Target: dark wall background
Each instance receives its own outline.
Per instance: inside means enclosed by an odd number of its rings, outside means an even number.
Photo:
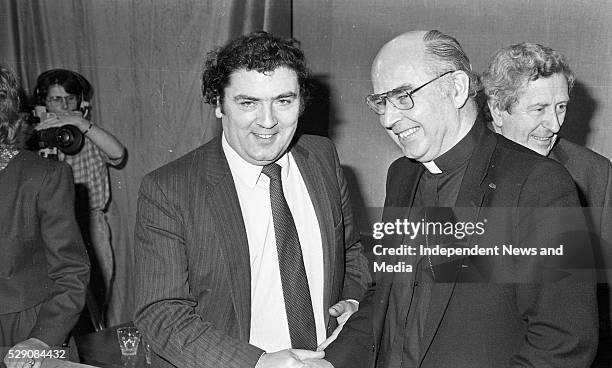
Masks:
[[[470,58],[474,69],[480,72],[486,65],[491,54],[498,48],[521,41],[537,42],[551,47],[565,54],[577,76],[577,85],[572,93],[569,111],[561,134],[574,142],[582,144],[607,157],[612,158],[612,126],[609,121],[612,114],[612,45],[612,2],[603,0],[534,0],[530,1],[506,0],[296,0],[293,6],[293,35],[301,41],[313,71],[318,77],[321,98],[317,107],[306,116],[317,119],[302,119],[308,129],[329,133],[337,145],[341,161],[346,167],[352,186],[356,207],[381,206],[384,199],[384,188],[387,166],[401,154],[379,124],[377,118],[363,102],[364,95],[371,93],[370,76],[371,62],[380,47],[393,37],[408,30],[423,29],[438,29],[457,38]]]

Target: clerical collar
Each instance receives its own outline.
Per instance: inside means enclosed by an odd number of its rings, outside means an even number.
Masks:
[[[424,162],[423,164],[428,171],[433,174],[438,174],[442,173],[442,171],[437,165],[434,161]]]
[[[433,174],[438,174],[452,171],[456,169],[466,162],[471,157],[472,153],[476,147],[478,137],[482,122],[476,120],[474,124],[466,136],[461,139],[458,143],[449,150],[434,160],[423,164],[428,171]]]

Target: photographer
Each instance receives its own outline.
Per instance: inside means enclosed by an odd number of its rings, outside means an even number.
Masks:
[[[93,93],[90,83],[81,75],[73,71],[62,69],[52,69],[41,74],[37,79],[35,97],[38,104],[46,107],[47,113],[41,115],[41,122],[34,128],[38,131],[69,124],[79,129],[85,137],[83,148],[73,156],[58,152],[58,159],[67,163],[72,167],[76,186],[76,203],[77,215],[86,244],[92,248],[95,259],[93,272],[98,271],[103,280],[105,292],[104,300],[105,308],[108,303],[113,276],[114,264],[112,248],[110,242],[110,232],[105,213],[110,197],[109,180],[107,164],[117,166],[123,161],[125,148],[114,136],[89,120],[89,101]]]
[[[19,102],[16,79],[12,72],[0,65],[0,209],[0,328],[0,359],[10,368],[39,368],[43,358],[53,357],[58,358],[70,356],[61,347],[78,318],[84,304],[86,289],[89,277],[89,264],[81,235],[74,214],[74,186],[70,168],[67,164],[41,158],[36,154],[22,148],[22,120],[18,114]]]

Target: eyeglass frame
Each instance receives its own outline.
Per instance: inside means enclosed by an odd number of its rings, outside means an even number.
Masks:
[[[66,96],[58,96],[46,97],[45,100],[48,103],[53,104],[58,106],[64,103],[67,105],[71,103],[78,103],[78,100],[79,96],[74,94],[70,94]],[[74,101],[69,100],[74,98]]]
[[[417,92],[426,86],[441,78],[446,75],[456,72],[456,70],[450,70],[436,77],[416,88],[409,91],[409,87],[401,87],[390,90],[380,94],[370,94],[365,97],[365,101],[369,108],[373,111],[378,115],[383,115],[386,111],[386,101],[388,101],[396,108],[404,111],[412,109],[415,104],[412,95]],[[405,97],[409,98],[411,102],[411,106],[408,108],[402,108],[398,106],[392,101],[388,95],[393,94],[398,95],[402,93],[406,93]],[[382,99],[385,103],[385,109],[379,113],[374,104],[370,102],[374,97]]]

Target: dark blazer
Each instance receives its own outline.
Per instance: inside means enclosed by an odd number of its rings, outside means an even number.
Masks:
[[[135,323],[151,343],[152,349],[162,357],[152,363],[157,366],[233,368],[254,367],[263,351],[249,343],[251,311],[249,251],[245,227],[233,178],[218,137],[183,157],[147,175],[143,180],[139,194],[136,235],[136,302]],[[347,185],[334,147],[326,137],[301,136],[291,149],[312,200],[321,230],[324,259],[324,309],[343,299],[360,299],[369,284],[370,278],[350,206]],[[335,319],[326,317],[328,335],[335,329]]]
[[[586,208],[587,222],[592,235],[591,239],[598,272],[597,298],[600,316],[600,338],[597,356],[592,367],[612,367],[612,333],[610,323],[612,319],[612,293],[609,287],[612,282],[612,243],[612,163],[607,158],[596,153],[589,149],[571,142],[565,139],[559,139],[549,155],[554,160],[560,163],[568,170],[575,182],[578,190],[581,205]]]
[[[571,276],[553,283],[532,283],[531,275],[538,274],[533,264],[534,257],[519,257],[505,256],[492,259],[473,257],[457,257],[448,262],[432,257],[436,274],[446,275],[447,279],[433,284],[430,305],[425,323],[423,352],[418,367],[495,367],[518,366],[551,367],[587,367],[594,355],[597,341],[597,314],[593,282],[579,282]],[[471,157],[461,186],[456,205],[467,209],[467,221],[479,221],[488,218],[487,230],[482,237],[473,236],[467,240],[468,244],[496,244],[494,238],[507,239],[520,246],[526,242],[531,245],[544,244],[564,233],[563,241],[573,241],[573,255],[591,252],[583,231],[580,239],[574,236],[585,229],[584,218],[580,212],[573,223],[555,217],[564,211],[552,211],[546,216],[536,216],[538,212],[530,213],[530,208],[579,206],[572,179],[562,166],[537,154],[486,129],[477,121],[474,129],[478,129],[478,147]],[[350,318],[337,340],[326,349],[326,358],[336,367],[386,367],[397,339],[397,333],[404,327],[410,296],[413,274],[379,274],[376,287],[369,291],[361,302],[359,311]],[[401,157],[390,166],[387,181],[386,208],[411,206],[424,165]],[[489,231],[488,227],[504,207],[517,208],[520,214],[498,230],[508,234]],[[516,277],[516,281],[503,279],[505,274]],[[528,234],[528,239],[517,238],[515,234]]]
[[[612,248],[612,163],[607,158],[596,153],[589,149],[571,142],[565,139],[560,139],[550,153],[549,157],[563,165],[569,172],[576,184],[580,200],[582,206],[590,208],[588,221],[591,228],[605,243],[601,244]],[[607,264],[607,267],[612,267],[612,264]]]
[[[26,338],[35,337],[52,346],[58,346],[62,344],[77,321],[84,304],[86,288],[89,280],[89,262],[74,213],[74,186],[70,167],[66,164],[42,158],[30,151],[20,151],[0,174],[0,314],[16,313],[40,305],[38,317],[32,330]]]

